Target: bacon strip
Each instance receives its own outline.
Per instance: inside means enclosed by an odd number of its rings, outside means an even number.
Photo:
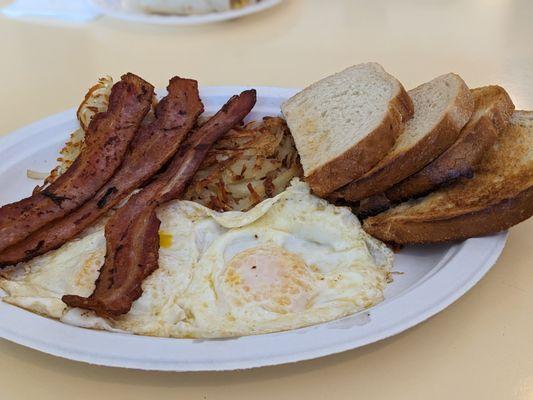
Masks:
[[[48,223],[62,217],[78,207],[93,196],[109,179],[121,163],[133,137],[150,108],[154,89],[150,84],[133,74],[127,73],[113,86],[107,111],[96,115],[90,124],[86,134],[85,147],[68,170],[49,186],[27,198],[0,208],[0,251],[20,241]]]
[[[230,99],[219,112],[189,138],[172,161],[167,170],[140,192],[132,196],[125,205],[118,210],[108,222],[106,226],[107,254],[93,293],[87,298],[71,295],[63,296],[62,300],[69,306],[92,310],[101,316],[114,318],[126,313],[130,310],[132,303],[142,295],[141,285],[145,278],[158,268],[158,252],[159,244],[158,231],[160,223],[156,216],[155,209],[161,204],[181,196],[190,180],[196,172],[211,146],[224,134],[241,121],[251,110],[256,102],[256,90],[248,90]]]
[[[20,262],[25,261],[59,247],[80,233],[122,200],[136,188],[156,173],[176,152],[188,133],[194,125],[198,117],[203,111],[203,105],[198,94],[198,86],[197,81],[173,77],[167,87],[168,95],[161,100],[155,109],[156,119],[148,125],[141,127],[131,143],[130,150],[116,174],[102,187],[94,197],[72,213],[61,219],[54,221],[32,234],[24,240],[8,248],[0,253],[0,266],[12,265]]]

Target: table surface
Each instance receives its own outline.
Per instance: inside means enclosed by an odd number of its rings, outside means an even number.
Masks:
[[[80,96],[102,74],[117,76],[127,71],[135,72],[160,87],[174,74],[198,79],[202,85],[261,85],[298,88],[355,63],[376,60],[409,88],[450,70],[459,73],[471,87],[497,83],[507,88],[519,109],[533,109],[533,2],[506,0],[365,1],[361,0],[289,0],[275,9],[234,21],[194,27],[170,27],[139,25],[102,18],[84,26],[56,22],[32,23],[0,19],[0,133],[5,134],[28,123],[79,104]],[[375,399],[533,399],[533,254],[532,249],[533,219],[512,229],[501,259],[482,281],[456,303],[428,321],[393,338],[345,353],[296,364],[236,372],[212,373],[156,373],[98,367],[56,358],[0,340],[0,396],[4,399],[110,398],[121,399],[232,399],[244,397],[272,399],[370,398]]]

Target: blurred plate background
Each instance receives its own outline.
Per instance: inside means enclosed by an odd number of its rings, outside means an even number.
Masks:
[[[164,25],[196,25],[234,19],[268,9],[280,3],[282,0],[261,0],[259,3],[228,11],[194,15],[173,15],[153,14],[145,13],[132,7],[128,7],[124,1],[120,0],[89,0],[93,5],[104,14],[111,17],[133,22]]]

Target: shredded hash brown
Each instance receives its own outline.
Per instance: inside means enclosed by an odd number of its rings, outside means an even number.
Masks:
[[[302,171],[296,149],[292,137],[284,120],[278,117],[266,117],[260,122],[252,122],[241,128],[233,129],[217,142],[214,147],[208,154],[186,192],[185,199],[195,201],[215,210],[222,211],[237,210],[242,211],[247,210],[267,198],[275,196],[285,190],[291,179],[297,176],[302,176]]]
[[[91,120],[96,114],[107,110],[110,95],[113,84],[113,80],[109,75],[99,79],[98,83],[90,88],[77,110],[77,117],[81,127],[71,134],[69,139],[60,151],[60,156],[57,158],[58,164],[45,179],[44,184],[39,190],[53,182],[70,167],[79,154],[84,145],[85,133]]]

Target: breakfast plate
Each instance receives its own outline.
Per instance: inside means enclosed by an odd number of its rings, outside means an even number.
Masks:
[[[258,3],[250,5],[237,9],[219,12],[214,12],[206,14],[190,15],[174,15],[152,14],[146,13],[129,6],[123,0],[91,0],[92,5],[99,10],[102,14],[115,18],[133,22],[164,25],[198,25],[235,19],[271,8],[281,3],[281,0],[263,0]]]
[[[320,357],[356,348],[395,335],[429,318],[451,304],[477,283],[494,264],[504,247],[507,233],[499,233],[494,235],[445,244],[406,247],[396,254],[392,276],[393,280],[385,290],[385,301],[362,312],[331,322],[283,332],[214,340],[160,338],[94,330],[72,326],[34,314],[1,301],[0,336],[16,343],[64,358],[100,365],[151,370],[184,371],[228,370],[249,368],[293,362]],[[48,171],[54,166],[57,153],[71,132],[78,127],[74,108],[20,129],[0,139],[0,184],[11,189],[0,193],[0,205],[14,201],[31,192],[37,181],[26,178],[27,170]],[[294,89],[257,88],[258,101],[248,119],[255,120],[267,115],[272,116],[279,115],[280,104],[298,91]],[[236,87],[207,87],[200,90],[207,114],[212,114],[232,95],[246,88]]]

